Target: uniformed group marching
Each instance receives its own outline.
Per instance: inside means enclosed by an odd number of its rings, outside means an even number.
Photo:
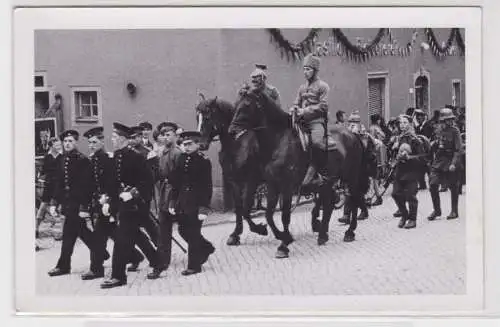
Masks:
[[[54,216],[58,210],[66,217],[63,229],[61,253],[55,268],[48,272],[50,276],[70,274],[71,258],[76,239],[80,238],[90,250],[90,270],[81,276],[85,281],[104,277],[103,263],[111,256],[105,248],[110,237],[114,242],[111,277],[101,284],[101,288],[110,288],[127,284],[127,271],[135,271],[146,256],[152,269],[147,278],[156,279],[168,268],[171,259],[172,229],[174,220],[179,224],[179,233],[188,245],[188,264],[182,275],[192,275],[202,271],[202,266],[216,249],[201,233],[202,222],[207,216],[212,193],[211,163],[199,150],[200,132],[180,132],[176,123],[164,122],[158,125],[153,133],[154,145],[148,139],[153,126],[147,122],[133,128],[114,122],[111,140],[115,151],[107,153],[104,149],[104,131],[102,127],[93,128],[84,133],[88,141],[90,156],[86,157],[77,148],[79,133],[71,129],[61,134],[59,140],[51,138],[49,152],[45,158],[44,168],[52,177],[48,180],[37,219],[39,222],[47,205]],[[344,111],[337,112],[337,124],[342,124],[352,132],[361,136],[371,163],[369,168],[374,184],[378,180],[377,176],[381,161],[392,159],[392,196],[398,209],[394,216],[401,217],[398,227],[409,229],[416,227],[418,202],[416,195],[419,189],[425,188],[425,173],[429,174],[430,191],[434,209],[427,219],[434,220],[441,215],[439,185],[448,188],[451,194],[451,211],[447,219],[458,218],[458,195],[464,182],[464,151],[460,132],[456,125],[456,118],[452,109],[446,108],[439,111],[433,121],[425,120],[425,113],[418,109],[391,120],[387,127],[379,115],[372,116],[368,132],[361,123],[361,118],[355,110],[346,123]],[[318,178],[328,174],[322,153],[327,150],[328,110],[329,85],[319,78],[320,58],[309,54],[304,60],[304,74],[306,81],[299,89],[293,107],[289,109],[301,122],[310,136],[313,159],[303,184],[314,184]],[[267,82],[267,74],[265,65],[258,65],[251,76],[251,85],[246,85],[239,92],[260,92],[281,108],[278,90]],[[236,137],[249,123],[248,114],[236,112],[228,132]],[[150,205],[157,200],[158,220],[150,214]],[[368,219],[368,208],[364,205],[359,219]],[[377,192],[374,205],[382,205],[382,196]],[[341,221],[348,222],[350,217],[347,211]],[[59,155],[60,141],[63,145],[63,152]]]
[[[80,277],[85,281],[105,277],[103,264],[110,256],[106,249],[108,238],[114,240],[111,277],[101,284],[101,288],[111,288],[127,284],[127,271],[136,271],[145,254],[152,270],[147,277],[155,280],[168,268],[171,259],[172,227],[174,220],[178,221],[180,235],[188,243],[188,264],[182,275],[192,275],[202,271],[202,266],[216,249],[201,234],[202,222],[207,216],[212,193],[211,162],[198,150],[200,134],[194,131],[180,132],[176,123],[164,122],[157,127],[154,137],[161,140],[162,146],[154,149],[148,138],[142,139],[153,126],[147,123],[140,126],[130,127],[114,122],[111,140],[115,151],[107,153],[104,149],[104,131],[102,127],[93,128],[84,133],[91,154],[87,157],[76,148],[80,133],[69,129],[60,135],[64,151],[61,156],[50,156],[60,158],[53,166],[53,172],[48,193],[44,200],[49,202],[49,210],[52,215],[57,215],[59,210],[65,216],[60,257],[55,268],[47,273],[51,276],[70,274],[71,258],[76,239],[80,238],[90,250],[90,269]],[[150,213],[150,205],[155,194],[154,188],[158,186],[159,202],[158,223]]]

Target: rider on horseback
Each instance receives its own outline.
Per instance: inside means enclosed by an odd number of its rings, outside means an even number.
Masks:
[[[328,174],[325,151],[327,151],[326,130],[328,111],[328,99],[329,87],[327,83],[321,80],[318,76],[320,65],[320,58],[314,55],[310,54],[304,58],[303,65],[304,75],[306,79],[306,83],[300,86],[294,105],[289,111],[296,114],[299,121],[303,127],[310,133],[312,149],[312,163],[309,167],[303,182],[304,186],[317,184],[320,180],[316,177],[316,171],[320,172],[324,177]]]

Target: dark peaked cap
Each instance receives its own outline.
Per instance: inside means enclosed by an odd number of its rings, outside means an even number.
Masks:
[[[192,140],[198,142],[201,137],[201,133],[197,131],[184,131],[186,132],[182,132],[179,137],[180,142],[183,142],[187,140]]]
[[[75,140],[78,140],[79,136],[79,133],[75,130],[67,130],[65,131],[59,135],[60,140],[63,141],[65,137],[72,136],[73,136]]]
[[[97,127],[90,129],[83,134],[84,136],[85,137],[89,139],[95,136],[99,137],[97,138],[101,138],[105,135],[103,135],[104,129],[103,127]]]
[[[113,125],[114,132],[122,136],[129,137],[132,133],[131,129],[128,127],[120,123],[115,122]]]

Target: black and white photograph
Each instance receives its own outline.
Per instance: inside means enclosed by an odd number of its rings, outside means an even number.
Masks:
[[[287,296],[299,301],[292,306],[299,311],[300,297],[335,297],[346,305],[355,305],[354,297],[387,297],[403,306],[433,309],[433,303],[451,310],[468,308],[468,296],[481,301],[482,270],[473,270],[481,260],[480,238],[480,185],[470,186],[480,172],[481,158],[473,155],[480,146],[480,101],[468,88],[480,88],[470,71],[478,35],[474,11],[461,22],[451,8],[441,8],[433,15],[447,17],[447,24],[436,19],[409,20],[401,26],[409,11],[388,12],[396,24],[351,8],[358,25],[324,20],[323,9],[316,10],[318,21],[300,25],[274,24],[269,17],[255,27],[250,24],[260,12],[245,11],[245,27],[230,21],[206,27],[192,24],[201,13],[166,11],[162,17],[186,26],[144,27],[111,26],[76,28],[65,19],[60,28],[44,24],[32,30],[31,100],[36,114],[26,113],[25,126],[34,126],[36,159],[31,191],[35,196],[33,203],[25,199],[23,208],[34,205],[34,216],[19,210],[16,223],[25,222],[31,237],[24,236],[23,249],[29,247],[34,261],[26,273],[35,298],[79,301],[115,299],[132,302],[136,296],[167,299],[180,296],[189,307],[189,296],[208,299],[213,296]],[[97,14],[94,22],[104,22],[106,16]],[[288,10],[281,19],[294,21]],[[432,300],[410,302],[414,296]],[[40,100],[43,87],[47,101]],[[160,12],[150,20],[161,20]],[[73,307],[67,302],[60,309]],[[332,10],[336,18],[344,15]],[[301,8],[293,8],[300,17]]]

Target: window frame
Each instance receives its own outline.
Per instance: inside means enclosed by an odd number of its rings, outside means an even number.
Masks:
[[[74,85],[70,87],[71,99],[71,111],[72,121],[74,124],[78,124],[82,125],[85,124],[98,125],[102,124],[102,95],[100,86],[82,86]],[[97,96],[97,118],[93,118],[87,117],[86,118],[78,117],[76,111],[76,96],[78,92],[96,92]]]
[[[451,82],[451,93],[452,91],[451,98],[451,102],[453,106],[457,106],[460,107],[463,106],[462,102],[462,80],[460,79],[452,79]],[[455,84],[458,84],[459,86],[459,92],[458,96],[460,99],[460,103],[457,105],[456,103],[456,99]],[[452,98],[455,96],[455,99]]]
[[[370,110],[369,104],[370,94],[369,96],[370,90],[369,85],[370,79],[385,79],[384,92],[384,100],[383,117],[385,121],[388,121],[390,117],[390,76],[389,71],[376,71],[374,72],[368,72],[366,81],[367,99],[366,103],[367,113],[369,115],[369,108]],[[369,116],[367,122],[368,122],[369,126],[371,124]]]
[[[413,86],[412,86],[414,91],[413,94],[413,107],[417,109],[417,94],[416,96],[417,91],[416,82],[418,78],[422,76],[426,77],[427,81],[427,113],[430,117],[432,109],[431,104],[431,80],[429,71],[427,71],[424,67],[420,67],[418,71],[413,74]]]
[[[35,71],[33,75],[33,97],[35,97],[35,93],[38,92],[47,92],[49,96],[49,107],[44,109],[46,110],[50,109],[55,102],[55,93],[54,88],[49,86],[47,79],[47,72],[45,71]],[[34,78],[38,76],[44,77],[43,78],[43,86],[34,86]]]

